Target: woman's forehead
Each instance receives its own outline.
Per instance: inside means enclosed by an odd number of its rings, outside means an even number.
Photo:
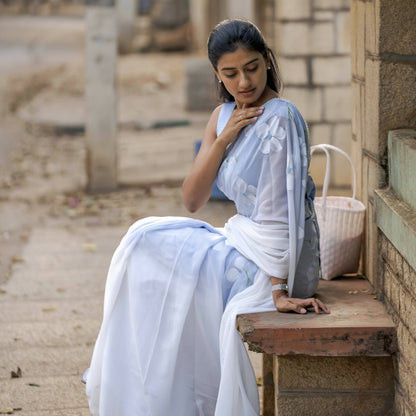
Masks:
[[[221,56],[218,61],[218,68],[220,69],[241,67],[250,63],[254,60],[261,58],[263,56],[259,52],[251,50],[245,48],[240,46],[235,51],[226,53]]]

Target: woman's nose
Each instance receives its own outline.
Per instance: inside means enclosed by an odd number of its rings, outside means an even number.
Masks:
[[[243,88],[250,85],[250,81],[249,77],[246,74],[242,73],[240,77],[239,84],[240,88]]]

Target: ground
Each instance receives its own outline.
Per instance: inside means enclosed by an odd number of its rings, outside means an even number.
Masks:
[[[19,261],[21,248],[28,236],[32,224],[66,222],[73,225],[87,224],[127,225],[145,215],[187,215],[181,203],[180,184],[192,161],[194,141],[201,138],[208,113],[188,113],[184,111],[184,91],[183,68],[187,54],[182,53],[161,54],[155,53],[120,56],[118,62],[119,128],[119,191],[104,195],[89,195],[85,192],[87,181],[85,169],[85,138],[83,134],[69,134],[71,126],[83,126],[85,117],[84,92],[85,87],[83,46],[84,22],[82,18],[34,16],[0,18],[0,70],[2,77],[0,86],[1,102],[0,182],[1,200],[0,213],[1,225],[0,244],[1,250],[0,283],[10,276],[10,264]],[[211,220],[220,217],[216,222],[220,225],[233,209],[229,204],[213,203],[196,216]],[[159,121],[176,123],[179,127],[151,129],[152,124]]]
[[[187,213],[181,201],[181,183],[192,162],[195,142],[201,138],[209,113],[185,112],[184,63],[189,53],[145,53],[120,56],[117,63],[119,187],[116,191],[104,194],[93,194],[86,191],[88,180],[85,167],[86,146],[84,132],[85,104],[84,19],[79,16],[0,16],[0,331],[0,414],[18,414],[22,416],[82,416],[90,414],[80,377],[88,365],[101,320],[104,287],[106,274],[112,253],[126,230],[134,221],[149,215],[187,215],[205,220],[219,227],[235,212],[233,204],[227,201],[211,201],[195,215]],[[258,375],[259,357],[253,358]]]

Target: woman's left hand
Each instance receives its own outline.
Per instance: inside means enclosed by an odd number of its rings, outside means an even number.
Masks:
[[[321,311],[328,314],[331,312],[329,310],[323,302],[316,298],[309,298],[305,299],[297,298],[291,298],[286,295],[279,295],[274,291],[273,297],[276,308],[279,312],[289,312],[293,311],[302,314],[307,314],[307,308],[313,308],[318,315]]]

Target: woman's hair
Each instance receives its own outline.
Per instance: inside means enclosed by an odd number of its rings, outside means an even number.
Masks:
[[[218,61],[224,54],[236,51],[240,47],[244,48],[247,50],[259,52],[266,60],[269,59],[270,67],[267,71],[267,85],[274,91],[279,94],[282,88],[282,82],[279,69],[273,51],[269,48],[260,31],[254,24],[246,20],[240,19],[228,19],[219,23],[212,31],[208,39],[208,57],[212,65],[217,72]],[[223,83],[218,83],[218,94],[220,99],[224,102],[234,101],[234,97],[226,90]]]

